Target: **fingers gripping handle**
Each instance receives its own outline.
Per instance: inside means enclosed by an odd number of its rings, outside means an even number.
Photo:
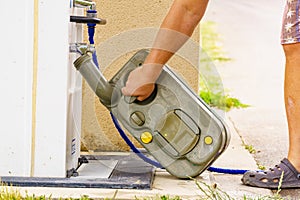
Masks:
[[[137,100],[137,97],[135,96],[124,96],[125,103],[126,102],[129,104],[131,104]]]

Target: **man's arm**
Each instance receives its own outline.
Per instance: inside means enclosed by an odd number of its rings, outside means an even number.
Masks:
[[[128,78],[126,85],[122,90],[123,94],[129,96],[137,96],[137,99],[141,101],[147,98],[151,94],[154,89],[154,84],[160,73],[163,66],[173,55],[189,38],[200,21],[204,14],[209,0],[175,0],[162,23],[152,48],[142,67],[140,67],[131,72]]]

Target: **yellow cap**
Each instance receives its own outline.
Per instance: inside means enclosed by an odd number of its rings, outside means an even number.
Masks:
[[[140,140],[141,138],[141,140],[144,144],[148,144],[148,143],[152,142],[153,137],[151,133],[149,132],[143,132],[141,135]]]
[[[213,143],[213,138],[210,136],[206,136],[204,139],[205,144],[210,145]]]

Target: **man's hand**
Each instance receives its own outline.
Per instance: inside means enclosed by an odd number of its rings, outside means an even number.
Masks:
[[[156,68],[155,66],[151,66],[151,64],[146,65],[148,66],[143,65],[142,67],[139,67],[134,70],[130,73],[125,87],[122,88],[122,93],[126,96],[136,96],[138,101],[142,101],[149,97],[154,90],[155,86],[155,82],[159,75],[161,70],[161,68]]]

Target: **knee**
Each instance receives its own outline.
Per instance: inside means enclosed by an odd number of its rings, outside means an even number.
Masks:
[[[284,53],[285,51],[286,61],[289,62],[296,62],[294,61],[300,62],[300,43],[296,43],[294,44],[287,44],[283,45]]]

